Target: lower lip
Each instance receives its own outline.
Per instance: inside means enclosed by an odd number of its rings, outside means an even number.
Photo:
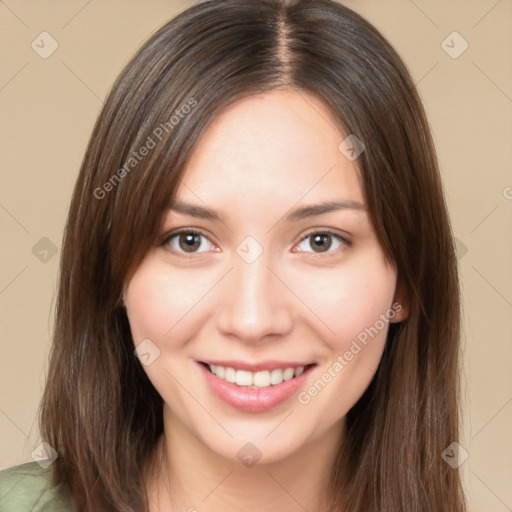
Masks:
[[[308,367],[301,375],[276,385],[258,389],[253,389],[246,387],[242,387],[219,378],[214,375],[202,364],[198,364],[212,392],[225,403],[240,410],[248,412],[260,412],[268,410],[280,404],[290,398],[304,382],[308,377],[314,366]]]

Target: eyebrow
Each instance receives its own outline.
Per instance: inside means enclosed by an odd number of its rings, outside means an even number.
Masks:
[[[284,217],[287,222],[294,221],[335,211],[348,209],[355,210],[366,210],[364,204],[356,201],[331,201],[322,203],[300,207],[292,210]],[[214,210],[209,208],[180,201],[174,201],[169,206],[169,211],[174,211],[194,217],[223,222],[218,213]]]

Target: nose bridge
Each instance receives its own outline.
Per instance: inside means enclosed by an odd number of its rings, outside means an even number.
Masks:
[[[254,251],[251,258],[245,256],[243,252],[243,244],[241,244],[242,251],[238,248],[238,254],[234,254],[234,268],[224,290],[220,308],[219,327],[225,334],[231,333],[246,341],[255,341],[270,334],[284,334],[290,329],[293,322],[290,306],[290,298],[282,284],[267,267],[271,267],[270,254],[264,251],[254,258]]]

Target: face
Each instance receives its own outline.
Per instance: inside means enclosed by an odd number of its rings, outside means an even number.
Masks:
[[[262,454],[262,462],[279,460],[341,431],[345,416],[367,388],[379,364],[390,322],[403,320],[404,310],[395,292],[397,277],[395,267],[386,260],[367,216],[357,165],[337,148],[346,137],[325,105],[306,93],[275,91],[240,100],[226,108],[207,129],[187,166],[172,209],[166,212],[159,245],[152,247],[125,286],[125,303],[133,337],[149,379],[163,398],[166,426],[182,431],[220,456],[234,460],[247,441],[253,443]]]

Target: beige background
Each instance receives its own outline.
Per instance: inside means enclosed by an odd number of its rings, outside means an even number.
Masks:
[[[27,461],[39,440],[35,416],[43,384],[51,330],[61,236],[71,192],[92,126],[110,87],[124,64],[146,38],[176,13],[192,3],[188,1],[72,1],[0,0],[1,74],[0,78],[1,144],[0,222],[2,239],[0,281],[1,321],[0,374],[0,468]],[[464,305],[465,330],[464,351],[464,403],[463,445],[470,457],[462,464],[472,511],[503,512],[512,510],[512,379],[510,370],[512,358],[512,122],[512,0],[384,0],[348,1],[344,2],[374,23],[395,46],[409,67],[425,103],[438,150],[454,231],[459,241],[459,259]],[[41,58],[30,45],[45,30],[58,42],[58,49],[46,59]],[[470,46],[457,59],[447,55],[441,43],[456,30]],[[447,41],[451,52],[461,51],[463,42],[452,35]]]

